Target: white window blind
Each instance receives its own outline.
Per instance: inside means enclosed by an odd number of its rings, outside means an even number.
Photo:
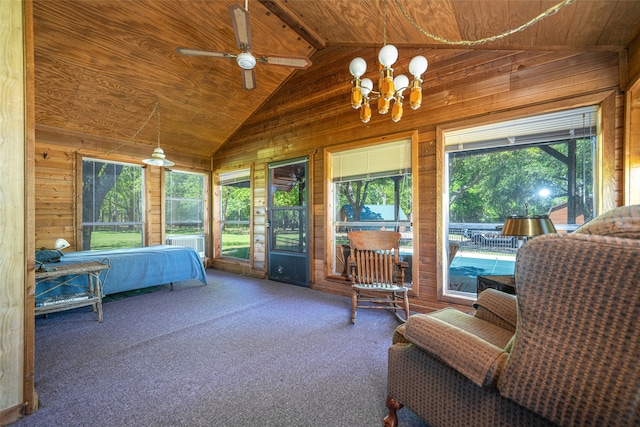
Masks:
[[[511,145],[520,145],[558,141],[580,138],[588,138],[596,135],[597,113],[598,109],[595,105],[575,109],[516,119],[503,122],[446,132],[444,137],[445,145],[445,151],[449,152],[458,151],[490,148]]]
[[[404,139],[398,141],[372,146],[333,153],[331,156],[332,166],[331,177],[333,182],[344,181],[348,181],[406,174],[411,172],[411,139]]]
[[[219,185],[230,185],[242,182],[250,181],[250,169],[241,169],[239,170],[221,173],[219,176]]]

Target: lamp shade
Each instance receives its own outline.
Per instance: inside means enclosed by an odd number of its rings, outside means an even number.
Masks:
[[[502,231],[502,235],[526,237],[529,237],[556,232],[555,227],[547,215],[537,215],[521,216],[513,215],[508,217],[504,224]]]
[[[157,166],[168,167],[172,166],[176,163],[166,160],[164,152],[160,146],[154,149],[151,158],[143,160],[143,163],[153,166]]]
[[[57,250],[61,250],[70,247],[70,243],[66,240],[62,238],[58,238],[55,242],[55,247]]]

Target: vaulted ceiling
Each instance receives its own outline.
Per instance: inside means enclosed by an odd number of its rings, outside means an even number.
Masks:
[[[241,72],[234,59],[184,56],[174,50],[180,47],[239,53],[228,7],[243,0],[34,0],[35,81],[36,85],[36,137],[60,130],[73,135],[94,135],[148,151],[157,143],[157,117],[149,115],[159,99],[161,118],[161,144],[167,154],[206,157],[213,155],[271,95],[282,87],[293,73],[305,73],[311,83],[315,70],[324,64],[316,63],[304,70],[258,63],[255,68],[257,89],[243,90]],[[248,0],[254,54],[304,56],[314,61],[314,53],[329,46],[380,47],[384,40],[383,24],[386,15],[386,41],[400,47],[530,50],[599,50],[622,51],[638,34],[640,27],[640,0],[574,0],[554,14],[509,36],[475,46],[449,42],[484,39],[520,27],[560,2],[554,0]],[[346,64],[336,70],[348,82],[351,78]],[[435,40],[432,34],[449,41]]]

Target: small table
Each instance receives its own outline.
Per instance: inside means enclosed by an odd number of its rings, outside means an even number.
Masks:
[[[99,275],[111,267],[108,259],[102,262],[97,261],[73,264],[63,264],[43,270],[36,270],[36,275],[35,315],[44,314],[91,305],[98,314],[98,321],[102,322],[103,318],[102,311],[102,302],[103,286],[107,271],[103,280]],[[37,285],[45,282],[51,282],[52,286],[37,293]],[[84,275],[88,276],[86,285],[71,283]],[[61,294],[50,295],[55,289],[62,288]]]
[[[498,290],[507,293],[516,295],[515,280],[514,275],[488,275],[486,276],[477,276],[477,292],[478,294],[484,290],[490,288]]]

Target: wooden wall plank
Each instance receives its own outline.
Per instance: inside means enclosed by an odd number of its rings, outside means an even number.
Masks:
[[[32,190],[33,180],[27,167],[27,161],[32,159],[32,147],[28,146],[28,116],[26,112],[33,107],[26,97],[29,81],[25,64],[29,58],[25,57],[27,46],[25,38],[23,5],[21,1],[5,1],[0,4],[0,61],[3,65],[0,69],[0,117],[0,168],[3,172],[3,179],[0,185],[0,233],[3,237],[3,248],[11,248],[0,253],[0,273],[2,277],[2,290],[0,300],[0,424],[5,425],[16,420],[33,394],[26,383],[33,387],[33,378],[27,378],[25,374],[33,375],[33,332],[25,329],[33,326],[33,319],[28,317],[34,311],[26,307],[28,303],[33,303],[33,283],[28,282],[33,276],[33,256],[25,251],[33,249],[33,238],[28,235],[27,221],[30,217],[27,190]]]

